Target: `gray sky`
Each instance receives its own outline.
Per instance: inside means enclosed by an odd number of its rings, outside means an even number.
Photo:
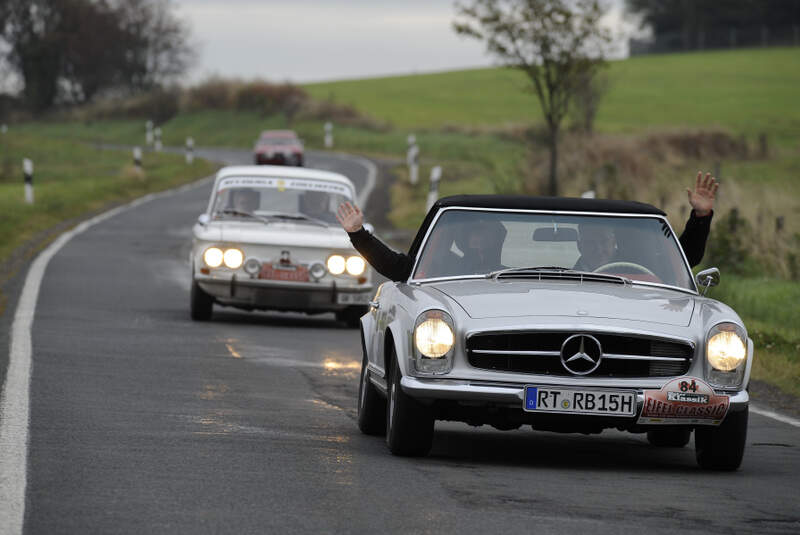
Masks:
[[[212,74],[228,77],[261,78],[277,81],[288,80],[299,82],[447,70],[492,65],[491,58],[485,54],[482,42],[457,36],[451,28],[454,12],[452,0],[403,0],[391,2],[383,0],[173,0],[178,8],[177,13],[191,25],[194,40],[199,44],[199,60],[189,79],[193,82]],[[614,0],[616,8],[621,0]]]

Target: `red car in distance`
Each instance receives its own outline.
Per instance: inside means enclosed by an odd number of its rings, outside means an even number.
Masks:
[[[288,130],[264,130],[255,143],[254,148],[254,164],[259,165],[263,164],[280,165],[302,166],[304,159],[304,149],[303,144],[294,131]]]

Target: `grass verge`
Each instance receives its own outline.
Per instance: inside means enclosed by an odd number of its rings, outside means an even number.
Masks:
[[[132,166],[132,158],[127,151],[97,150],[81,142],[40,132],[15,131],[0,137],[0,266],[4,263],[15,249],[39,233],[64,221],[90,214],[113,204],[122,203],[150,192],[167,189],[210,174],[217,168],[210,162],[197,160],[190,166],[185,163],[183,157],[177,155],[145,153],[143,171]],[[34,161],[35,202],[31,205],[25,204],[21,165],[23,157]]]

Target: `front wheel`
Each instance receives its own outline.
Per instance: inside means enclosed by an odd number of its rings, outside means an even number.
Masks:
[[[687,445],[690,439],[691,429],[659,429],[655,430],[647,431],[647,439],[651,445],[658,447],[668,447],[681,448]]]
[[[387,414],[386,401],[381,395],[369,379],[368,366],[368,361],[366,355],[363,356],[359,390],[358,405],[358,416],[357,418],[358,426],[362,433],[369,435],[383,435],[386,431],[386,418]]]
[[[193,280],[192,283],[190,301],[191,319],[197,321],[206,321],[211,320],[213,308],[213,297],[208,294],[200,288],[197,282]]]
[[[397,360],[396,353],[392,349],[391,356],[392,371],[389,380],[389,387],[387,407],[386,441],[391,454],[401,456],[425,456],[430,451],[433,439],[434,419],[429,409],[403,392],[400,384],[402,376]]]
[[[742,461],[746,440],[749,408],[745,410],[728,414],[724,421],[717,427],[696,428],[695,433],[696,459],[701,468],[707,469],[732,471],[738,469]]]

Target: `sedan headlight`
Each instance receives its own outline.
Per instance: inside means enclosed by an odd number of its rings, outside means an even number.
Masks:
[[[223,251],[217,247],[210,247],[204,252],[203,257],[204,262],[210,267],[215,268],[221,266],[223,262]]]
[[[346,269],[349,274],[353,276],[357,276],[362,274],[365,270],[366,266],[366,262],[362,257],[358,256],[350,256],[346,262]]]
[[[420,314],[416,321],[413,335],[414,345],[415,366],[417,372],[435,374],[447,373],[452,369],[455,340],[453,321],[447,313],[441,310],[430,310]]]
[[[223,259],[225,266],[231,269],[238,269],[242,264],[244,260],[244,256],[241,250],[230,248],[232,249],[228,249],[224,252]]]
[[[747,358],[747,335],[742,327],[734,323],[724,322],[713,326],[707,335],[706,352],[707,376],[710,382],[719,386],[739,386],[744,376],[745,363]]]
[[[335,275],[339,275],[345,272],[346,266],[346,262],[344,257],[338,254],[334,254],[329,257],[326,262],[327,268],[329,272]]]

